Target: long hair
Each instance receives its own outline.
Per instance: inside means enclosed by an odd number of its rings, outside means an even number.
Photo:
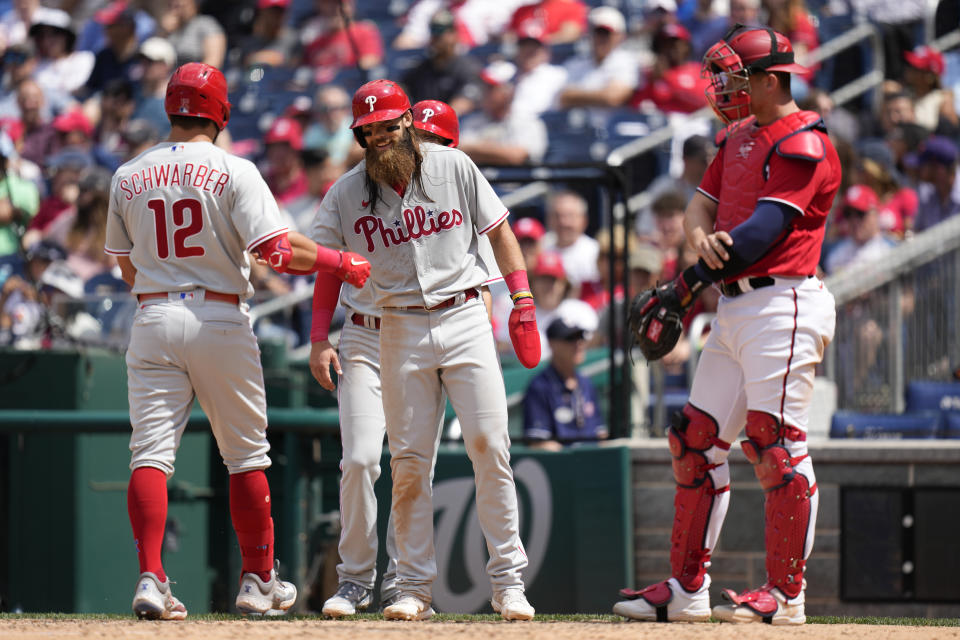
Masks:
[[[417,189],[423,197],[428,198],[423,184],[422,175],[423,154],[420,147],[421,139],[418,131],[414,126],[406,127],[407,135],[401,143],[409,146],[409,151],[413,154],[414,162],[414,168],[408,188]],[[368,169],[364,175],[365,184],[371,213],[375,213],[378,202],[382,201],[381,187],[379,183],[371,177]]]

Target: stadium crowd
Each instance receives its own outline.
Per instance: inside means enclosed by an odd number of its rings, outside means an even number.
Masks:
[[[462,117],[460,147],[479,164],[516,165],[593,160],[594,142],[633,139],[660,122],[688,122],[671,147],[632,187],[649,195],[627,242],[609,230],[594,190],[557,186],[545,196],[518,209],[513,221],[527,260],[543,332],[559,317],[596,345],[607,341],[605,314],[651,283],[671,277],[697,257],[684,242],[682,210],[712,158],[715,127],[689,117],[707,106],[699,61],[705,50],[735,23],[769,25],[790,36],[800,61],[827,40],[866,20],[882,31],[886,81],[872,92],[845,105],[833,105],[829,92],[871,69],[870,48],[855,46],[795,77],[794,94],[801,106],[821,113],[844,162],[844,183],[830,220],[822,267],[827,275],[881,255],[895,245],[959,212],[960,50],[940,52],[926,40],[957,28],[960,1],[941,0],[933,16],[924,1],[728,0],[243,0],[224,2],[193,0],[0,0],[0,158],[0,345],[36,346],[51,343],[51,324],[43,311],[52,292],[75,299],[127,291],[111,258],[102,252],[111,172],[164,138],[169,126],[162,102],[168,77],[179,64],[200,60],[224,69],[230,84],[233,115],[217,143],[258,163],[292,228],[306,231],[327,188],[363,155],[349,128],[352,92],[369,78],[386,77],[400,81],[413,100],[442,99]],[[309,341],[307,308],[278,323],[257,327],[260,334],[278,336],[294,345]],[[254,283],[263,298],[311,285],[304,279],[255,268]],[[116,308],[92,305],[75,335],[104,332]],[[666,363],[680,376],[691,346],[684,340]],[[497,338],[508,344],[504,309],[494,319]],[[616,282],[611,300],[609,255],[618,256]],[[697,310],[711,312],[717,296],[704,295]],[[551,342],[543,333],[545,360]]]

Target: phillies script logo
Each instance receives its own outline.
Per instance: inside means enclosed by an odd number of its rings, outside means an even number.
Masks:
[[[370,215],[360,216],[355,223],[354,232],[365,237],[368,252],[375,252],[374,236],[379,235],[385,248],[393,245],[397,245],[457,227],[463,224],[463,214],[456,209],[449,211],[442,211],[438,213],[432,210],[427,211],[421,206],[417,206],[413,209],[405,209],[402,214],[402,220],[398,218],[394,219],[392,228],[384,223],[383,219]]]

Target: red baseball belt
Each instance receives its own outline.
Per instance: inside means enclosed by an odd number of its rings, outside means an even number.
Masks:
[[[365,315],[357,313],[352,313],[351,320],[354,325],[362,326],[371,329],[380,330],[381,321],[379,317]]]
[[[462,291],[463,297],[462,301],[458,295],[447,299],[432,307],[418,306],[410,306],[388,307],[393,309],[404,310],[436,311],[448,308],[476,298],[480,295],[477,289],[472,288]]]
[[[214,301],[237,305],[239,304],[241,298],[236,294],[229,294],[208,290],[204,290],[204,299],[210,301]],[[170,293],[166,292],[156,292],[152,293],[137,294],[138,302],[143,302],[147,300],[165,298],[169,298]],[[172,292],[175,294],[180,293],[182,298],[192,292]]]

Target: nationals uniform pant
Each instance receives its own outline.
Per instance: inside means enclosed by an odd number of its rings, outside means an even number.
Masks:
[[[436,417],[443,408],[443,390],[447,393],[461,424],[465,448],[474,468],[477,511],[489,554],[487,569],[494,592],[523,585],[521,573],[528,563],[519,534],[516,491],[510,462],[505,389],[489,320],[480,297],[441,310],[431,311],[384,307],[381,328],[381,377],[392,382],[382,386],[394,486],[392,512],[399,551],[397,573],[399,591],[413,595],[428,603],[432,600],[431,585],[437,576],[434,547],[431,470],[437,447]]]
[[[732,445],[745,423],[748,410],[769,413],[782,423],[807,433],[816,366],[822,359],[826,345],[833,339],[835,321],[835,301],[819,278],[795,277],[789,278],[777,277],[773,285],[749,291],[736,297],[721,297],[715,319],[698,363],[689,404],[716,418],[720,440]],[[714,550],[730,499],[729,490],[716,493],[703,546],[709,554]],[[729,485],[728,450],[714,446],[705,452],[708,464],[720,465],[708,471],[715,487],[721,489]],[[811,506],[803,557],[807,558],[812,550],[819,492],[814,492],[810,498]],[[807,454],[807,441],[786,439],[784,443],[792,458]],[[809,455],[795,466],[796,471],[806,477],[811,488],[816,483]]]
[[[343,373],[339,376],[338,399],[342,447],[340,496],[341,535],[338,548],[341,561],[337,568],[339,582],[349,581],[371,590],[375,585],[378,544],[377,527],[377,504],[373,488],[381,472],[380,464],[386,427],[381,395],[380,336],[373,316],[363,316],[347,307],[347,320],[340,334],[338,352]],[[393,526],[391,520],[387,525],[386,545],[388,564],[381,587],[381,601],[396,592],[396,551]],[[424,431],[430,431],[430,425],[435,425],[435,453],[442,431],[445,403],[443,398],[432,423],[423,425]],[[350,321],[355,314],[370,320],[369,326],[357,325]],[[430,572],[436,574],[435,560]]]
[[[205,299],[203,289],[169,294],[167,298],[149,299],[139,304],[134,320],[127,355],[129,405],[133,431],[130,446],[132,453],[130,469],[146,466],[158,468],[169,476],[173,474],[175,457],[195,396],[208,417],[223,460],[231,475],[266,468],[271,464],[268,454],[266,403],[259,348],[244,306]]]

